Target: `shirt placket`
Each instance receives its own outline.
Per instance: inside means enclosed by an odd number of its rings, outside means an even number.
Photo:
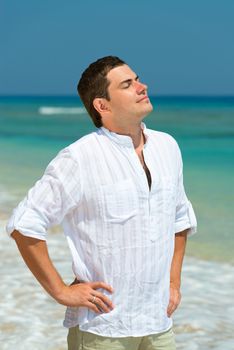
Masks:
[[[140,203],[142,210],[141,218],[143,219],[142,226],[142,228],[144,232],[144,237],[148,237],[149,238],[151,223],[151,191],[149,187],[148,180],[145,171],[133,146],[128,148],[128,154],[127,158],[129,162],[130,162],[135,174],[137,175],[137,191],[140,192],[140,198],[143,198],[143,203]],[[148,162],[145,159],[145,162],[151,174],[151,170]],[[153,183],[152,173],[151,175],[152,183]]]
[[[149,191],[148,198],[148,235],[150,239],[152,242],[156,240],[157,236],[156,231],[159,230],[160,222],[159,214],[157,211],[157,186],[159,185],[158,180],[158,178],[155,173],[150,155],[150,150],[145,146],[143,152],[145,162],[150,172],[151,176],[151,190]]]

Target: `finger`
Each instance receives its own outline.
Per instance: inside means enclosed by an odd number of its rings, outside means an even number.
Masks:
[[[172,301],[170,301],[167,311],[168,315],[169,318],[177,308],[178,306],[180,304]]]
[[[84,305],[96,313],[101,314],[102,312],[97,306],[97,305],[91,302],[87,302],[87,303],[88,304]]]
[[[172,313],[172,305],[170,302],[167,309],[167,316],[170,317]]]
[[[114,307],[114,305],[112,301],[106,296],[103,293],[96,291],[95,292],[93,295],[99,298],[108,308],[113,309]]]
[[[97,289],[104,289],[110,292],[111,293],[113,293],[113,288],[109,285],[103,282],[91,282],[90,284],[92,288],[96,290]]]
[[[172,300],[169,302],[169,304],[167,310],[168,317],[170,317],[175,310],[176,308],[176,306]]]
[[[171,317],[174,312],[176,309],[177,308],[171,308],[168,312],[167,314],[169,318],[170,317]]]
[[[99,308],[97,309],[101,310],[103,312],[108,313],[113,309],[109,307],[100,299],[98,298],[97,297],[93,303]]]

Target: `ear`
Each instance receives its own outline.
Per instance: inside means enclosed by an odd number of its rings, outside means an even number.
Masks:
[[[108,104],[108,101],[104,98],[95,98],[93,101],[93,105],[94,107],[99,113],[101,115],[105,113],[110,111]]]

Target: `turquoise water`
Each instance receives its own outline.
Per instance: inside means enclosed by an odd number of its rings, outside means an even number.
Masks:
[[[184,180],[187,194],[193,204],[198,220],[198,234],[190,238],[186,254],[205,259],[230,262],[234,262],[233,214],[234,186],[234,98],[228,97],[219,98],[181,97],[154,98],[152,100],[154,107],[153,113],[145,119],[147,127],[168,132],[175,137],[181,148],[184,161]],[[89,132],[95,129],[77,97],[0,97],[0,189],[1,193],[0,206],[0,217],[7,217],[13,208],[24,195],[30,186],[41,176],[46,165],[56,154],[59,150]]]

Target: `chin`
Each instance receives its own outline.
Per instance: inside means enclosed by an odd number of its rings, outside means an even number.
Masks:
[[[151,113],[153,111],[153,107],[150,102],[149,104],[143,113],[145,113],[143,115],[144,117]]]
[[[153,109],[153,104],[152,106],[151,102],[149,102],[148,107],[150,109],[150,113]]]

